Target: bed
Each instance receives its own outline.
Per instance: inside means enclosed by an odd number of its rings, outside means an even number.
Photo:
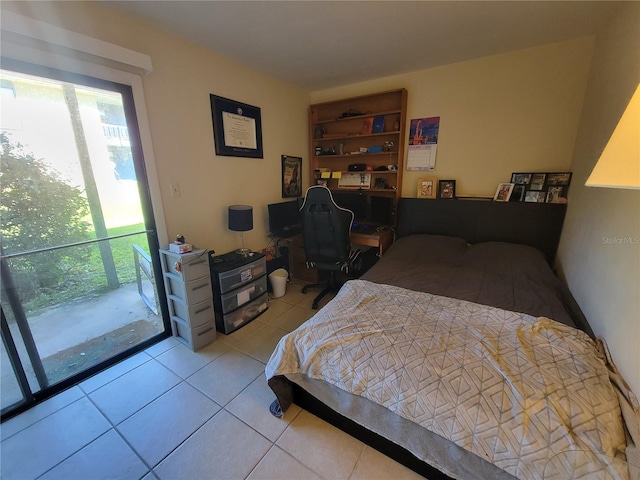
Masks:
[[[617,373],[604,344],[596,340],[566,287],[556,278],[549,265],[555,255],[566,206],[402,199],[399,207],[398,240],[372,269],[359,279],[347,282],[333,300],[303,325],[281,340],[264,370],[276,398],[270,409],[277,415],[294,401],[429,478],[633,478],[626,461],[638,453],[638,403]]]

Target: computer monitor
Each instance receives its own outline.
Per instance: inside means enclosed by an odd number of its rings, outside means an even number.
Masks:
[[[299,200],[295,200],[271,204],[268,205],[269,223],[269,229],[271,234],[280,237],[288,237],[300,233],[301,229],[299,213]]]
[[[394,202],[392,197],[375,196],[371,196],[370,199],[371,212],[369,216],[370,222],[387,226],[393,225],[394,221],[393,220]]]
[[[367,222],[367,197],[365,194],[354,192],[332,192],[333,198],[336,204],[341,207],[350,210],[354,213],[354,221],[359,222]]]

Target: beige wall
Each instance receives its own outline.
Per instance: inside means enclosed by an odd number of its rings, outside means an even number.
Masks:
[[[458,195],[493,196],[498,183],[508,181],[513,171],[564,171],[569,169],[592,49],[593,39],[585,38],[317,92],[308,93],[252,70],[232,60],[183,40],[157,28],[94,3],[42,2],[3,2],[3,7],[150,55],[155,67],[143,80],[168,234],[183,233],[192,242],[221,252],[236,247],[240,239],[226,229],[226,206],[235,203],[248,203],[255,207],[255,229],[246,234],[247,245],[257,250],[266,243],[267,203],[280,201],[280,154],[303,156],[304,167],[308,165],[307,107],[309,103],[401,87],[409,91],[408,118],[441,116],[441,126],[435,177],[457,180]],[[262,113],[265,160],[215,157],[208,96],[210,92],[261,107]],[[420,172],[404,172],[403,196],[414,196]],[[170,196],[169,183],[179,183],[183,195],[176,199]],[[305,179],[308,183],[308,168],[304,168]]]
[[[434,176],[441,179],[456,179],[457,194],[467,196],[493,196],[499,183],[508,181],[514,171],[569,171],[592,52],[593,38],[579,39],[376,80],[312,93],[313,103],[366,93],[404,87],[408,90],[408,119],[441,116],[439,142]],[[416,196],[417,179],[427,172],[405,172],[403,179],[403,196]]]
[[[558,264],[577,300],[597,335],[606,339],[617,366],[636,394],[640,393],[640,191],[589,187],[583,186],[640,80],[640,3],[626,2],[597,40],[573,160],[574,177],[570,194],[570,200],[558,257]]]
[[[2,8],[149,55],[153,63],[153,71],[143,78],[146,102],[162,200],[169,238],[181,232],[192,243],[221,253],[240,247],[240,235],[227,229],[227,206],[235,203],[248,204],[254,206],[254,229],[244,235],[247,246],[257,250],[267,245],[267,203],[281,201],[281,154],[303,157],[303,166],[308,166],[308,115],[309,93],[251,69],[235,61],[181,39],[158,28],[124,15],[117,10],[89,2],[2,2]],[[264,160],[215,156],[209,97],[211,93],[262,108]],[[181,191],[180,198],[171,198],[170,183],[178,183]],[[308,181],[306,168],[303,181]]]

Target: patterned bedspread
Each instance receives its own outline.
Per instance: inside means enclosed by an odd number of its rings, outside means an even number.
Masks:
[[[573,478],[626,478],[626,469],[623,464],[626,441],[617,394],[611,384],[603,356],[584,332],[543,317],[539,318],[464,301],[361,280],[346,282],[334,300],[299,328],[281,340],[266,367],[267,379],[282,375],[302,373],[310,378],[322,380],[350,393],[364,397],[476,454],[518,478],[527,479],[554,478],[556,468],[548,467],[559,459],[555,454],[567,455]]]

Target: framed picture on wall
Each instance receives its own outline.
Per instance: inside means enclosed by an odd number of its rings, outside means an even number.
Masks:
[[[437,192],[437,181],[435,177],[423,177],[418,179],[417,198],[424,198],[435,199]]]
[[[281,156],[282,168],[282,198],[299,197],[302,195],[302,158],[284,155]]]

